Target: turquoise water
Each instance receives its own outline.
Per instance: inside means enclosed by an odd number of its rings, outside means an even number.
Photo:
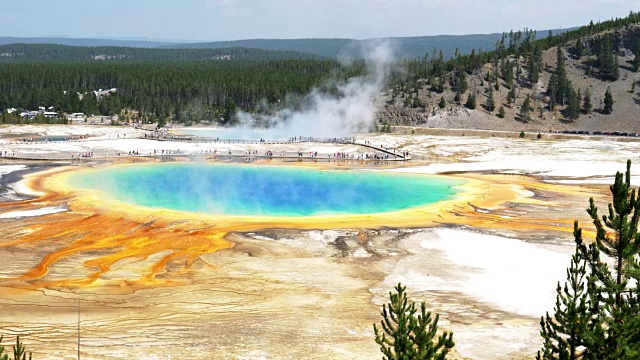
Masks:
[[[335,214],[369,214],[399,210],[428,204],[452,198],[456,193],[455,186],[462,184],[461,180],[419,175],[405,175],[366,171],[347,170],[339,171],[317,170],[293,167],[214,164],[169,163],[160,164],[107,168],[77,174],[71,177],[70,183],[72,187],[98,190],[117,200],[143,206],[212,214],[256,216],[301,216]]]

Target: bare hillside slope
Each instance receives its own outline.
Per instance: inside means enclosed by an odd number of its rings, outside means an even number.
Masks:
[[[558,46],[552,47],[542,52],[542,62],[539,80],[534,85],[527,81],[527,73],[530,62],[525,55],[507,57],[513,64],[515,100],[510,104],[507,98],[510,90],[503,71],[498,71],[493,63],[485,64],[470,74],[466,72],[467,90],[461,94],[459,102],[455,99],[457,92],[454,83],[454,72],[447,72],[445,86],[441,94],[434,90],[434,79],[418,79],[417,92],[398,86],[392,88],[378,98],[379,112],[378,116],[380,124],[421,126],[431,128],[445,128],[528,131],[590,131],[640,133],[640,86],[633,85],[638,79],[638,72],[634,71],[633,63],[640,39],[640,25],[635,25],[593,35],[562,44],[565,74],[576,92],[581,92],[580,107],[582,107],[584,94],[589,91],[592,107],[588,112],[583,110],[577,119],[571,119],[567,114],[567,104],[554,104],[550,107],[549,81],[556,70]],[[612,44],[612,52],[617,59],[618,79],[612,80],[604,79],[596,65],[602,53],[597,52],[603,38]],[[614,101],[612,114],[604,114],[604,97],[608,87],[611,92]],[[521,110],[526,97],[530,97],[531,109],[527,115],[528,119],[524,121]],[[473,94],[476,98],[476,106],[473,110],[464,106],[468,97]],[[487,110],[489,91],[493,92],[495,108],[492,112]],[[576,41],[581,41],[585,48],[581,57],[576,54]],[[501,105],[504,109],[504,119],[497,115]],[[441,98],[445,99],[446,107],[440,108]],[[496,91],[495,82],[499,85]]]

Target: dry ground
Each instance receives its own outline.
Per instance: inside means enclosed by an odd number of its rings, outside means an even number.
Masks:
[[[141,359],[168,359],[184,357],[219,359],[369,359],[381,356],[373,339],[372,324],[379,319],[380,306],[397,281],[406,284],[413,300],[426,301],[431,309],[441,314],[441,327],[455,332],[456,357],[467,359],[530,359],[540,345],[538,317],[553,307],[556,282],[562,280],[573,248],[571,234],[573,219],[589,224],[584,208],[592,195],[603,209],[606,202],[606,185],[629,157],[636,161],[640,143],[590,139],[525,139],[471,135],[457,136],[370,134],[360,138],[411,152],[415,160],[405,164],[391,164],[376,169],[419,174],[454,174],[478,185],[476,198],[424,217],[442,217],[440,223],[425,222],[425,226],[378,228],[377,224],[349,226],[348,218],[333,229],[318,229],[311,222],[299,229],[273,228],[267,224],[259,229],[233,231],[222,235],[232,246],[214,252],[218,239],[211,238],[212,247],[192,259],[175,253],[174,249],[216,234],[216,218],[210,225],[188,217],[176,222],[155,214],[141,222],[141,216],[116,208],[106,212],[90,204],[77,208],[73,196],[51,196],[26,202],[10,200],[0,205],[0,225],[5,230],[0,238],[0,318],[6,338],[19,333],[36,359],[67,359],[76,355],[78,306],[80,311],[82,357],[97,359],[118,359],[132,355]],[[154,149],[151,140],[112,140],[113,134],[132,130],[77,127],[49,127],[43,132],[91,133],[103,139],[82,144],[96,151]],[[125,258],[114,263],[98,279],[86,281],[88,275],[115,254],[132,248],[145,250],[145,256]],[[28,152],[42,151],[65,152],[72,144],[24,145],[2,142],[3,147]],[[210,144],[167,143],[162,146],[197,153]],[[117,244],[91,249],[94,241],[121,232]],[[338,151],[359,151],[350,145],[306,144],[307,150],[323,146]],[[56,213],[19,213],[53,206],[67,211]],[[43,273],[32,272],[43,261],[51,266]],[[155,265],[170,257],[163,269]]]

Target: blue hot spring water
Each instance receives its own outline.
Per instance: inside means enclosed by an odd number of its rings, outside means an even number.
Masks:
[[[216,164],[168,163],[107,168],[76,174],[69,180],[72,187],[97,190],[117,200],[142,206],[212,214],[255,216],[300,216],[338,214],[368,214],[400,210],[450,199],[457,193],[455,186],[462,184],[462,180],[430,176],[397,174],[374,171],[340,170],[318,170],[295,167]]]

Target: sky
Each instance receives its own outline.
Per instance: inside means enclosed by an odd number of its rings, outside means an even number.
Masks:
[[[597,21],[626,16],[630,10],[640,11],[640,1],[624,0],[345,0],[341,1],[333,0],[0,0],[0,36],[36,37],[124,38],[190,41],[209,41],[266,38],[350,38],[361,39],[382,37],[493,33],[527,28],[538,30],[564,28],[588,24],[592,20]]]

